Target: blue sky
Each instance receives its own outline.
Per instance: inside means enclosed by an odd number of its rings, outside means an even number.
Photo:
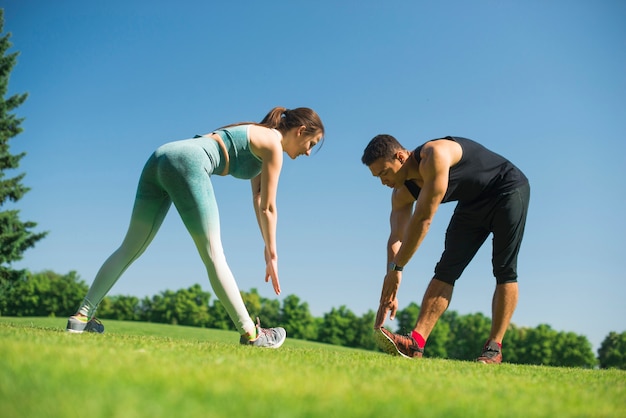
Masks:
[[[284,296],[294,294],[307,303],[316,317],[344,304],[358,315],[376,309],[385,268],[390,194],[359,161],[364,147],[375,134],[390,133],[410,149],[432,138],[448,135],[471,137],[513,161],[531,178],[531,208],[519,265],[521,298],[512,322],[520,326],[552,325],[553,329],[587,335],[596,350],[609,331],[626,331],[624,248],[626,201],[623,182],[626,177],[626,3],[619,1],[363,1],[183,2],[110,0],[106,2],[0,0],[5,12],[5,32],[12,32],[13,51],[21,52],[9,84],[9,94],[29,92],[29,99],[15,112],[24,119],[24,132],[10,142],[12,152],[28,152],[20,167],[31,190],[17,205],[23,220],[31,220],[50,233],[16,265],[35,271],[49,269],[62,274],[75,270],[89,285],[104,259],[120,244],[127,227],[138,176],[147,157],[157,146],[237,121],[260,120],[273,106],[312,107],[322,116],[327,132],[324,147],[311,157],[285,162],[279,188],[279,272]],[[202,263],[176,212],[172,210],[152,246],[122,277],[110,293],[144,297],[198,283],[211,292]],[[249,182],[228,178],[214,178],[227,258],[242,290],[257,288],[264,297],[274,298],[271,286],[264,283],[263,245],[252,210]],[[407,267],[399,295],[400,307],[420,301],[443,247],[443,237],[454,203],[442,205],[428,237]],[[493,286],[489,240],[458,282],[450,308],[462,314],[481,312],[489,316]]]

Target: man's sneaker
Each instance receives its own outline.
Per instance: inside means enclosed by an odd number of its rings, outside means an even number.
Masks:
[[[419,347],[414,339],[410,336],[405,336],[393,333],[384,328],[374,330],[374,337],[377,344],[380,349],[385,352],[392,355],[399,355],[406,358],[422,358],[425,349]]]
[[[89,320],[87,317],[81,316],[71,316],[68,320],[66,328],[67,332],[75,333],[90,332],[100,333],[104,333],[104,327],[100,320],[96,319],[95,317]]]
[[[240,344],[245,345],[267,348],[271,348],[275,349],[280,347],[286,339],[286,331],[283,327],[271,328],[261,328],[259,318],[257,318],[256,330],[257,338],[253,340],[248,340],[243,334],[240,339]]]
[[[503,360],[501,349],[498,343],[488,340],[484,346],[482,354],[475,361],[485,364],[500,364]]]

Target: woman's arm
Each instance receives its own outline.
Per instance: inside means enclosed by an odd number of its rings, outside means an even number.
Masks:
[[[252,151],[263,160],[261,173],[251,181],[253,196],[253,203],[257,219],[265,245],[266,274],[265,281],[272,280],[272,284],[276,294],[280,294],[280,288],[278,276],[277,261],[278,257],[276,240],[277,214],[276,200],[278,183],[283,161],[282,147],[274,132],[264,127],[252,126],[250,131]]]

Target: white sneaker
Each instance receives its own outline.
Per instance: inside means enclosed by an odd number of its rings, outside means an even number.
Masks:
[[[253,340],[248,340],[243,334],[240,339],[240,344],[266,348],[271,348],[275,349],[280,347],[286,339],[286,331],[283,327],[271,328],[261,328],[259,318],[257,318],[257,325],[256,323],[257,338]]]

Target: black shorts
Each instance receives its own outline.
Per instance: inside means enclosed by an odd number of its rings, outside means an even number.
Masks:
[[[512,191],[490,198],[466,204],[458,203],[446,232],[444,253],[435,268],[435,278],[439,280],[453,285],[462,273],[489,235],[493,232],[493,250],[492,257],[493,273],[498,284],[517,282],[517,260],[524,232],[529,204],[530,192],[530,186],[527,184]]]

